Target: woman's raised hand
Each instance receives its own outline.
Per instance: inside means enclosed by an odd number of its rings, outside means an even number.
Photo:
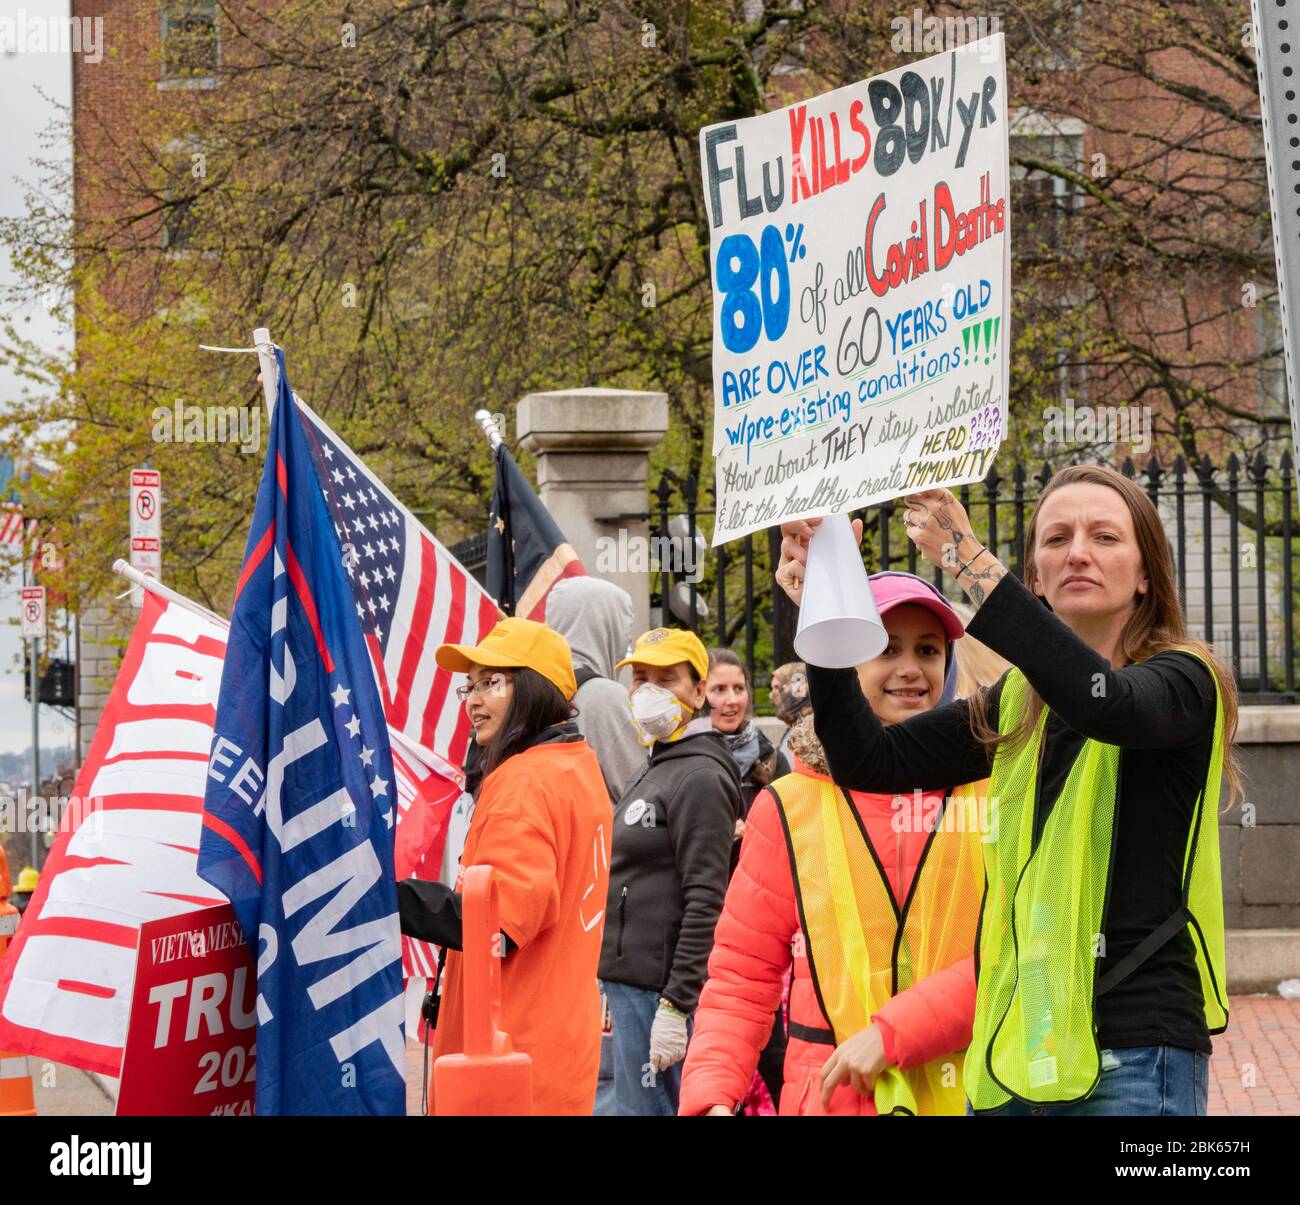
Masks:
[[[781,525],[782,540],[780,560],[775,576],[776,582],[796,606],[801,604],[804,574],[806,569],[808,543],[815,529],[821,522],[821,517],[802,520],[793,520]],[[855,540],[861,542],[863,527],[862,520],[853,520],[852,524]]]
[[[903,498],[905,531],[925,560],[955,577],[958,573],[959,562],[968,562],[982,546],[973,532],[969,518],[964,508],[950,490],[940,488],[909,494]]]

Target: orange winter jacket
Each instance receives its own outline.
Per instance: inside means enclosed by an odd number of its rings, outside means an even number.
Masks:
[[[784,974],[794,962],[789,1001],[790,1036],[784,1065],[780,1115],[822,1114],[820,1072],[834,1048],[795,1037],[798,1026],[823,1030],[828,1026],[817,1000],[802,941],[795,942],[799,924],[791,863],[775,801],[766,789],[757,797],[747,818],[739,864],[730,884],[718,925],[681,1082],[679,1114],[702,1114],[714,1105],[734,1106],[747,1093],[780,1000]],[[902,1069],[917,1067],[943,1055],[964,1050],[970,1041],[975,1001],[974,957],[969,957],[892,998],[874,1017],[890,1061]],[[923,830],[896,832],[892,825],[894,795],[847,792],[863,823],[896,901],[906,899],[928,835]],[[831,1096],[830,1114],[876,1115],[874,1102],[844,1083]],[[795,771],[822,779],[827,778],[796,762]]]
[[[462,868],[491,864],[499,891],[501,929],[519,947],[501,959],[501,1028],[511,1036],[513,1048],[532,1057],[533,1113],[590,1115],[596,1091],[600,1048],[600,1001],[596,979],[608,882],[612,815],[609,796],[595,755],[585,741],[538,744],[509,758],[484,779],[460,861]],[[452,949],[447,955],[442,1001],[432,1049],[432,1059],[464,1051],[463,954]]]

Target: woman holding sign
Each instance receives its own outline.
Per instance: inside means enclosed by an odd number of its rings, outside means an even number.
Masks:
[[[990,775],[991,833],[984,847],[986,884],[976,956],[977,988],[972,1041],[965,1060],[964,1086],[973,1113],[1185,1115],[1205,1113],[1211,1034],[1224,1030],[1227,1018],[1217,807],[1223,770],[1235,797],[1241,788],[1232,750],[1237,708],[1234,680],[1206,644],[1187,638],[1159,513],[1141,488],[1109,467],[1072,465],[1053,476],[1034,510],[1026,540],[1024,585],[978,542],[961,504],[944,488],[907,496],[906,530],[926,559],[957,579],[977,609],[968,631],[1014,666],[995,686],[885,729],[867,706],[853,671],[808,668],[817,731],[836,782],[863,791],[905,790],[915,781],[953,785]],[[807,545],[818,520],[787,522],[776,580],[796,603],[801,599]]]

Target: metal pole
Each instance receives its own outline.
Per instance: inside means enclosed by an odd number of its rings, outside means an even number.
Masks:
[[[256,328],[252,335],[253,343],[257,350],[260,368],[264,399],[268,415],[272,417],[278,388],[278,367],[275,355],[275,347],[268,328]]]
[[[502,437],[496,426],[491,412],[485,409],[480,409],[475,412],[474,418],[482,428],[488,439],[494,453],[503,442]]]
[[[1296,45],[1300,43],[1300,14],[1280,0],[1276,4],[1252,0],[1252,36],[1261,106],[1261,124],[1272,218],[1284,352],[1284,364],[1289,397],[1293,446],[1300,453],[1300,210],[1294,199],[1300,192],[1300,109],[1296,99]],[[1293,465],[1300,485],[1300,454]]]
[[[28,811],[29,819],[33,818],[32,804],[34,799],[40,792],[39,745],[39,679],[38,668],[40,644],[39,638],[31,638],[31,689],[32,787],[28,802]],[[40,869],[38,833],[36,824],[30,824],[31,865],[38,870]]]

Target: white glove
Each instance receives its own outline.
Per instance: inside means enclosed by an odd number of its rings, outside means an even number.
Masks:
[[[688,1039],[686,1015],[661,1001],[653,1020],[650,1037],[649,1062],[654,1072],[661,1072],[675,1065],[685,1057]]]

